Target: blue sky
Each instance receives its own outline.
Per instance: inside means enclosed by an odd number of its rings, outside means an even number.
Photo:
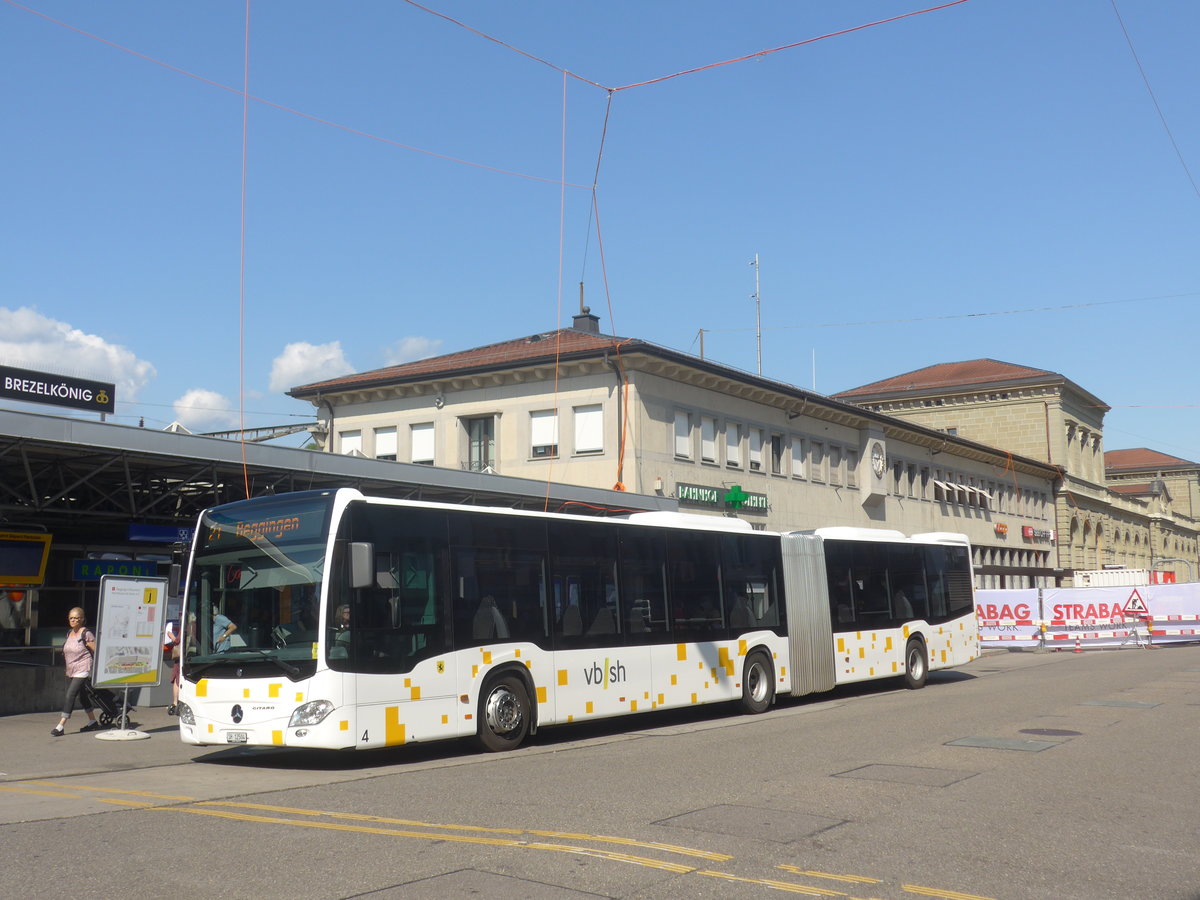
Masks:
[[[1191,339],[1200,323],[1199,179],[1200,4],[1182,0],[990,0],[976,0],[722,67],[610,94],[400,0],[335,3],[259,0],[251,4],[246,159],[244,334],[241,268],[245,3],[0,2],[0,161],[0,363],[118,382],[117,422],[161,427],[178,418],[195,431],[235,427],[242,398],[247,427],[305,420],[312,408],[283,395],[293,385],[569,325],[581,279],[603,330],[698,354],[741,369],[756,370],[753,255],[760,256],[763,375],[827,394],[940,362],[988,357],[1060,372],[1114,407],[1104,421],[1107,450],[1140,445],[1200,461],[1200,421]],[[430,8],[588,80],[616,88],[920,10],[932,2],[803,0],[741,4],[695,0],[489,3],[443,0]],[[604,265],[589,204],[608,107],[597,193]],[[1158,103],[1156,110],[1121,26],[1122,19]]]

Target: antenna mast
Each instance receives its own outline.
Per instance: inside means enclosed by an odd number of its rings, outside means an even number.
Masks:
[[[753,260],[749,264],[755,268],[755,293],[751,295],[755,302],[756,308],[756,337],[757,359],[757,373],[762,376],[762,368],[761,333],[760,297],[759,274],[760,274],[759,263],[759,255],[756,253]]]

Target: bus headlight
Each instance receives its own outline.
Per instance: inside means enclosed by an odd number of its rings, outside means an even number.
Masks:
[[[193,712],[187,704],[182,702],[177,702],[176,707],[177,715],[181,723],[189,725],[195,725],[195,720]]]
[[[289,723],[289,727],[297,727],[317,725],[333,711],[334,706],[329,700],[316,700],[304,704],[294,710]]]

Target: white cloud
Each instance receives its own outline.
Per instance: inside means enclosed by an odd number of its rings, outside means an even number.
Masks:
[[[46,316],[29,307],[12,308],[0,307],[0,361],[13,366],[108,382],[117,384],[117,401],[132,401],[137,394],[157,373],[153,364],[140,359],[130,350]]]
[[[354,368],[346,359],[338,340],[326,344],[315,345],[304,342],[290,343],[272,362],[269,385],[272,392],[284,392],[296,386],[338,377],[355,372]]]
[[[385,352],[386,365],[399,365],[405,363],[428,358],[436,355],[442,345],[442,340],[419,337],[406,337],[395,342]]]
[[[176,421],[193,431],[202,430],[216,431],[235,427],[239,421],[239,415],[228,398],[216,392],[199,388],[190,390],[174,402],[173,407]]]

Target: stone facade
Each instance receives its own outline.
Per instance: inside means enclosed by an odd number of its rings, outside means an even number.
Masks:
[[[545,482],[561,482],[676,497],[685,511],[742,517],[757,528],[785,531],[836,525],[887,528],[907,533],[963,532],[972,540],[982,586],[1032,586],[1054,584],[1055,467],[1025,457],[650,344],[600,334],[592,316],[578,316],[574,328],[292,389],[292,395],[312,402],[323,422],[325,449],[455,468],[472,468]]]
[[[1060,374],[991,360],[975,360],[933,366],[834,395],[869,409],[1037,459],[1055,467],[1061,474],[1055,495],[1056,564],[1065,571],[1095,569],[1110,565],[1173,571],[1180,580],[1195,576],[1200,525],[1193,516],[1200,507],[1199,467],[1177,458],[1165,491],[1125,489],[1137,479],[1146,482],[1146,468],[1106,469],[1102,419],[1110,407]],[[1176,493],[1186,501],[1175,505],[1171,500]]]

